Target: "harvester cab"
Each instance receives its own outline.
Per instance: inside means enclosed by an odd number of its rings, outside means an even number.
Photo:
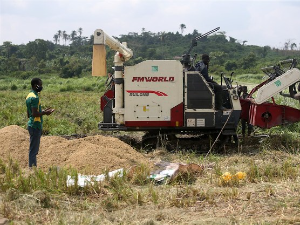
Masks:
[[[213,137],[236,136],[236,131],[240,116],[241,107],[236,88],[232,87],[230,79],[223,77],[226,85],[223,86],[223,102],[228,111],[215,110],[215,96],[214,91],[207,81],[203,77],[200,72],[193,69],[193,60],[190,55],[192,49],[200,38],[208,35],[220,29],[217,28],[192,40],[192,44],[190,48],[180,61],[176,60],[147,60],[133,66],[125,66],[122,64],[133,56],[132,52],[125,43],[121,43],[108,35],[100,29],[95,31],[94,38],[93,63],[93,76],[106,76],[105,51],[105,44],[117,52],[114,58],[115,75],[113,75],[114,79],[114,88],[107,90],[101,98],[101,109],[103,112],[103,120],[99,125],[99,130],[110,131],[145,131],[149,134],[153,135],[164,134],[183,134],[212,135]]]

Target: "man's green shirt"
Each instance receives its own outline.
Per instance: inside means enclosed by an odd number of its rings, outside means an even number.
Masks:
[[[35,128],[42,129],[43,120],[42,116],[40,117],[33,117],[32,114],[32,108],[37,108],[39,112],[42,112],[40,101],[38,94],[38,93],[33,90],[31,90],[31,92],[27,95],[26,100],[26,104],[29,117],[28,126]]]

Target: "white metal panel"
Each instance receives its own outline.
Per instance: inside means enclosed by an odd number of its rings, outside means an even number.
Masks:
[[[300,81],[300,73],[299,69],[295,68],[294,68],[290,70],[289,70],[285,73],[262,87],[258,90],[255,100],[256,104],[260,104],[266,101],[280,92],[287,88],[291,85],[299,81]]]
[[[125,67],[124,76],[124,95],[125,105],[124,103],[125,112],[124,117],[125,121],[170,121],[171,117],[170,110],[174,107],[183,102],[183,69],[181,63],[175,60],[146,60],[134,66]]]
[[[187,127],[195,127],[196,125],[196,119],[194,118],[190,118],[188,119],[187,120]]]
[[[134,108],[134,117],[137,118],[148,118],[146,119],[153,118],[161,118],[162,116],[162,106],[157,104],[153,104],[149,105],[135,105]]]

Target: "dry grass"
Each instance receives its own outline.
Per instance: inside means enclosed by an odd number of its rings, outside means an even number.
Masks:
[[[127,173],[122,177],[115,177],[101,183],[82,188],[75,186],[69,189],[63,181],[67,173],[76,175],[76,171],[58,171],[54,169],[47,173],[37,170],[30,174],[26,174],[18,169],[18,165],[12,161],[8,164],[0,163],[0,217],[8,218],[15,224],[296,224],[300,224],[300,159],[299,154],[276,150],[263,150],[252,153],[244,149],[244,153],[234,153],[227,155],[211,155],[207,158],[194,154],[187,153],[173,154],[160,150],[159,155],[157,152],[149,153],[147,158],[194,163],[204,165],[204,172],[196,177],[192,182],[188,181],[179,184],[157,185],[146,180],[150,170],[146,165],[137,166],[133,174]],[[240,171],[246,173],[246,178],[238,180],[234,176],[228,181],[224,182],[222,176],[226,171],[233,175]]]

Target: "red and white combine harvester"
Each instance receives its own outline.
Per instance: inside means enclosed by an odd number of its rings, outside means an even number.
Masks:
[[[107,76],[105,44],[117,52],[114,57],[114,71],[112,88],[108,89],[101,98],[101,109],[103,113],[103,120],[99,125],[99,129],[106,131],[146,131],[145,137],[165,136],[185,134],[216,138],[224,142],[233,136],[236,144],[238,140],[236,133],[240,117],[250,120],[253,125],[268,128],[288,122],[295,122],[300,120],[300,111],[286,106],[279,106],[274,103],[263,103],[278,93],[300,81],[300,71],[295,68],[296,61],[292,59],[292,66],[286,72],[276,67],[263,69],[270,78],[252,90],[250,98],[257,90],[256,99],[249,98],[244,100],[239,99],[237,87],[232,87],[232,80],[223,76],[226,85],[223,86],[223,105],[227,110],[215,110],[215,94],[212,88],[198,71],[193,68],[195,57],[190,56],[191,49],[197,45],[197,40],[219,30],[217,28],[193,39],[191,46],[181,60],[147,60],[133,66],[124,66],[124,62],[130,59],[133,55],[132,50],[128,48],[126,43],[122,43],[106,34],[103,30],[97,29],[94,34],[93,59],[93,76]],[[276,72],[270,72],[271,68]]]

